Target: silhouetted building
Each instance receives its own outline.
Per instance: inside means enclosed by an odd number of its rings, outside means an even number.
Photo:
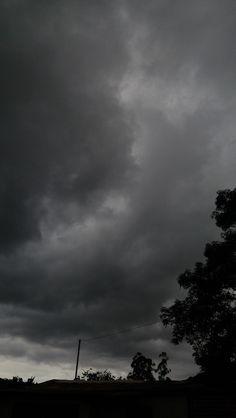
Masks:
[[[38,385],[13,387],[0,387],[0,418],[7,418],[55,418],[142,418],[236,418],[235,383],[196,383],[192,381],[155,383],[133,382],[93,383],[53,380]]]

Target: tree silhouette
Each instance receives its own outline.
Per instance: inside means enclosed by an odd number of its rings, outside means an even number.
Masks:
[[[195,360],[202,370],[208,372],[221,371],[229,372],[236,369],[236,189],[232,190],[222,190],[217,193],[216,208],[211,217],[216,220],[216,225],[222,229],[222,241],[214,241],[206,245],[204,255],[206,259],[204,263],[197,262],[193,271],[187,270],[179,276],[178,283],[188,292],[184,300],[176,300],[170,308],[162,307],[161,312],[161,318],[165,326],[169,325],[173,327],[172,334],[172,341],[178,345],[184,338],[192,347]]]
[[[133,358],[132,360],[131,367],[133,370],[128,374],[127,379],[137,380],[150,381],[154,381],[155,379],[152,373],[158,371],[155,367],[156,365],[151,358],[146,358],[142,353],[138,352],[137,352]]]
[[[168,368],[167,364],[168,360],[168,356],[167,356],[166,352],[162,352],[159,356],[159,357],[161,360],[159,364],[158,365],[157,369],[159,381],[165,381],[170,380],[167,376],[171,371],[172,370]]]
[[[116,380],[116,378],[109,370],[99,371],[95,371],[91,368],[89,369],[84,371],[83,370],[81,379],[90,382],[110,382]]]

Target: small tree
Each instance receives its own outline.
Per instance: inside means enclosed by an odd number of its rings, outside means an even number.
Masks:
[[[154,372],[156,373],[157,369],[155,368],[156,364],[150,358],[146,358],[142,353],[138,352],[137,352],[133,358],[132,360],[131,367],[133,370],[128,374],[127,379],[137,380],[150,381],[154,381],[155,379],[153,375],[153,371]]]
[[[110,382],[116,380],[115,376],[108,370],[100,371],[95,371],[91,368],[89,369],[84,371],[83,370],[81,379],[90,382]]]
[[[187,270],[177,278],[180,286],[187,290],[187,296],[182,300],[176,300],[173,305],[168,308],[164,307],[161,310],[161,318],[165,326],[169,325],[173,326],[173,343],[178,344],[184,339],[192,346],[194,359],[203,371],[211,372],[220,371],[232,373],[232,371],[236,372],[236,251],[236,189],[219,191],[216,200],[216,209],[212,214],[217,226],[221,228],[223,241],[214,241],[206,245],[204,254],[206,259],[204,263],[196,263],[193,271]]]
[[[167,363],[169,359],[166,353],[167,352],[162,352],[159,356],[159,357],[161,360],[159,364],[158,365],[157,369],[159,381],[164,381],[171,380],[167,376],[171,371],[172,370],[168,368]]]

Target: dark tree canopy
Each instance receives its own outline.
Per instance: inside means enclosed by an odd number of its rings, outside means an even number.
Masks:
[[[25,386],[30,386],[35,384],[35,380],[34,382],[35,377],[30,377],[26,380],[24,381],[22,377],[17,376],[13,376],[12,379],[4,378],[0,378],[0,386],[12,387]]]
[[[171,380],[167,376],[171,371],[171,369],[169,369],[167,364],[169,359],[166,353],[167,352],[163,352],[159,355],[160,361],[160,362],[158,365],[157,369],[159,381],[164,381]]]
[[[155,379],[152,373],[157,371],[158,370],[154,367],[156,366],[152,359],[148,358],[145,357],[142,353],[138,352],[137,352],[133,358],[132,361],[131,365],[132,371],[128,374],[127,379],[137,380],[150,381],[154,381]]]
[[[194,270],[187,270],[178,277],[178,284],[188,292],[184,300],[176,300],[170,308],[162,307],[161,312],[161,318],[165,326],[172,326],[172,340],[176,345],[185,339],[192,347],[195,360],[204,372],[236,371],[236,189],[219,191],[216,200],[216,208],[211,217],[215,219],[216,225],[222,229],[221,240],[206,244],[204,255],[205,263],[196,262]]]
[[[95,371],[91,368],[82,372],[81,380],[84,380],[90,382],[111,382],[115,380],[116,380],[116,378],[109,370],[99,371]]]

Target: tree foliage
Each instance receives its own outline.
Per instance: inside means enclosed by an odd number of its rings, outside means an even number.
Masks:
[[[36,378],[32,376],[28,378],[28,379],[24,381],[22,377],[17,376],[13,376],[12,379],[4,378],[0,378],[0,386],[7,386],[11,387],[20,386],[27,386],[34,385],[35,383],[34,379]]]
[[[171,371],[171,369],[169,369],[167,363],[169,359],[166,353],[167,352],[162,352],[159,356],[160,360],[161,359],[159,363],[157,368],[158,376],[159,381],[164,381],[171,380],[167,376]]]
[[[95,371],[91,368],[89,369],[84,371],[83,370],[81,379],[90,382],[110,382],[116,380],[116,378],[109,370],[99,371]]]
[[[156,365],[151,358],[146,358],[142,353],[138,352],[137,352],[133,358],[132,361],[131,365],[132,371],[128,374],[127,379],[137,380],[148,381],[154,381],[155,379],[153,373],[157,371],[155,367]]]
[[[235,370],[236,362],[236,189],[232,190],[222,190],[217,193],[216,208],[212,214],[217,226],[222,229],[221,241],[214,241],[206,245],[204,254],[206,262],[197,262],[193,270],[187,270],[178,277],[178,284],[188,292],[184,300],[176,300],[169,308],[165,307],[161,308],[161,318],[165,326],[169,325],[173,327],[172,332],[172,340],[176,345],[185,339],[192,347],[195,360],[202,370],[210,372],[214,370]]]

